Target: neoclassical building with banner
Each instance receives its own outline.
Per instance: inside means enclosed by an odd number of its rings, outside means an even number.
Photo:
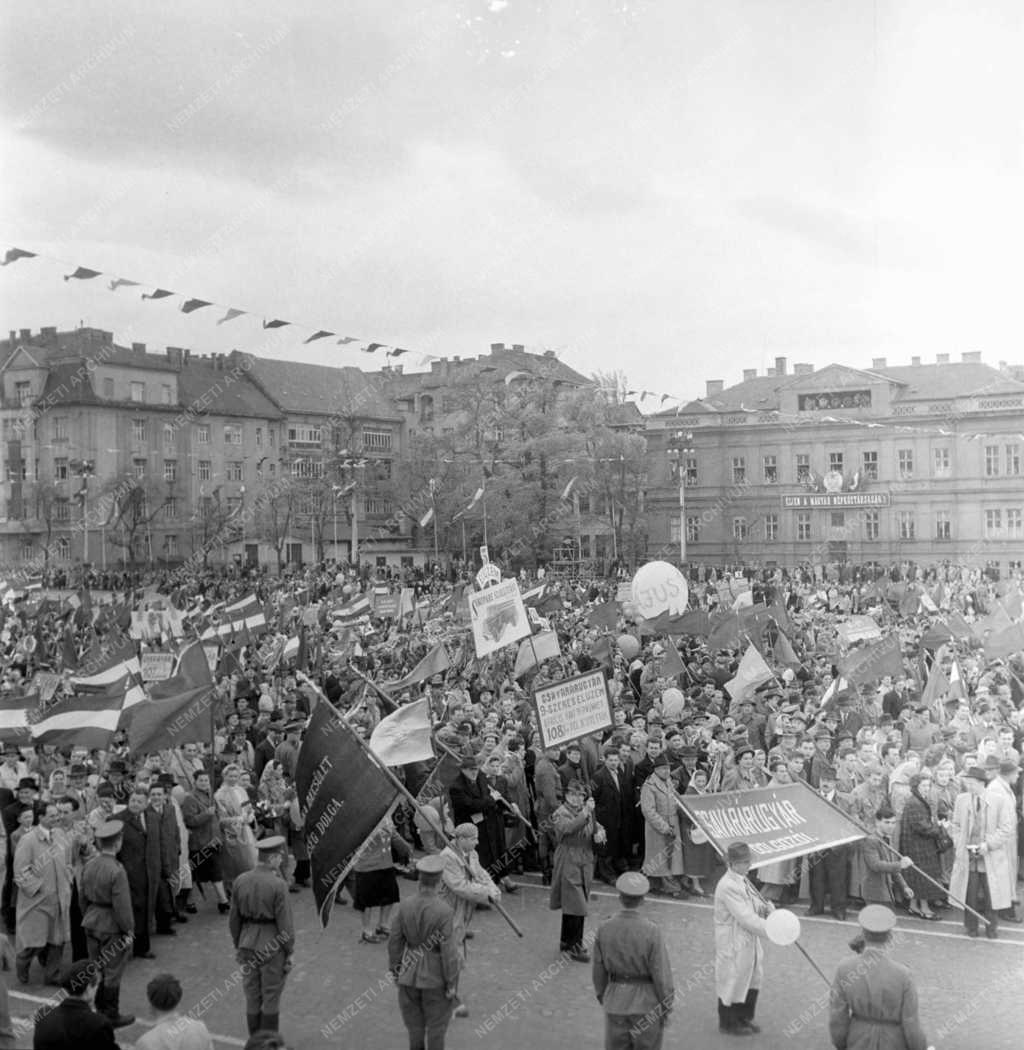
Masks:
[[[941,354],[935,363],[892,366],[878,358],[866,370],[835,364],[817,370],[797,363],[791,373],[783,357],[764,376],[747,369],[741,382],[727,388],[722,380],[709,380],[705,397],[649,418],[650,480],[648,495],[652,547],[671,558],[705,565],[793,566],[805,563],[943,563],[1007,568],[1024,560],[1024,385],[1004,364],[997,368],[984,364],[977,353],[966,353],[956,362]]]

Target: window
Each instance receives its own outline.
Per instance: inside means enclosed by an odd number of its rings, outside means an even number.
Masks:
[[[288,428],[287,432],[289,444],[294,445],[315,445],[319,447],[322,443],[320,427],[310,426],[294,426]]]
[[[844,466],[844,454],[840,451],[834,451],[829,453],[829,472],[835,472],[842,473]]]
[[[371,460],[372,474],[374,479],[378,481],[389,481],[392,479],[393,467],[392,460],[389,459]]]
[[[734,517],[732,523],[732,534],[734,539],[739,540],[747,539],[749,530],[747,519],[744,517]]]
[[[393,504],[390,499],[371,497],[366,497],[363,502],[364,513],[371,516],[390,516],[393,511]]]
[[[240,512],[242,507],[242,500],[241,496],[229,496],[226,501],[226,505],[230,516]]]
[[[363,447],[364,451],[392,451],[393,436],[391,430],[372,429],[364,427],[362,433]],[[501,427],[493,427],[493,440],[502,441],[503,435]]]
[[[949,447],[938,447],[933,450],[933,469],[934,475],[940,477],[949,476],[951,469],[951,456]]]
[[[176,497],[168,497],[161,508],[162,515],[165,520],[173,520],[177,518],[178,514],[178,501]]]
[[[1005,446],[1005,473],[1009,476],[1019,476],[1021,473],[1021,456],[1019,444],[1009,444]]]
[[[771,542],[778,540],[779,516],[774,513],[770,513],[765,516],[764,522],[765,528],[765,540]]]
[[[58,537],[54,546],[54,553],[57,560],[62,561],[70,561],[70,541],[68,537]]]
[[[172,482],[176,481],[177,473],[177,460],[164,460],[163,481]]]
[[[778,482],[777,463],[777,457],[774,455],[767,455],[763,457],[763,476],[765,484],[774,484]]]
[[[209,424],[200,424],[196,426],[196,438],[197,444],[210,444],[210,429]]]
[[[255,443],[257,447],[263,447],[263,428],[258,425],[255,429]]]
[[[900,449],[897,454],[898,464],[898,473],[901,478],[909,478],[913,476],[914,468],[913,449]]]
[[[226,480],[229,482],[241,482],[244,478],[243,463],[239,461],[230,461],[225,464],[226,470]]]
[[[420,423],[432,422],[434,411],[434,403],[432,395],[422,395],[420,399]]]
[[[58,416],[54,418],[54,442],[68,442],[68,434],[67,417]]]
[[[34,559],[34,543],[30,540],[23,540],[20,551],[21,562],[32,562]]]
[[[164,546],[164,551],[167,556],[178,556],[178,535],[170,534],[165,537]]]
[[[879,539],[880,529],[880,516],[878,510],[869,510],[864,513],[864,531],[865,539],[869,541],[875,541]]]
[[[28,381],[20,381],[15,383],[15,396],[17,403],[20,407],[27,407],[31,402],[32,398],[31,383]]]
[[[272,427],[268,428],[269,446],[272,448],[276,447],[276,430]]]
[[[913,511],[899,511],[897,515],[898,535],[901,540],[914,540],[916,537],[916,528],[915,515]]]
[[[796,517],[797,539],[803,541],[811,540],[811,517],[809,513],[805,512],[799,512]]]
[[[199,520],[206,521],[211,517],[213,508],[213,498],[204,495],[200,497],[198,502],[197,513]]]
[[[147,475],[147,460],[143,458],[135,458],[133,461],[133,471],[135,479],[144,479]]]
[[[163,441],[165,449],[173,449],[175,446],[175,429],[173,425],[166,422],[163,427]]]
[[[700,541],[700,516],[688,516],[686,520],[686,524],[687,542],[695,543]]]
[[[140,403],[145,403],[145,385],[141,382],[132,381],[129,385],[130,401]]]
[[[745,480],[745,457],[732,457],[732,480],[733,484],[742,484]]]
[[[106,400],[113,400],[115,396],[115,386],[113,378],[105,378],[103,381],[103,395]]]
[[[1022,510],[1019,508],[1011,508],[1006,510],[1006,528],[1008,538],[1019,539],[1024,535],[1024,529],[1022,529]]]
[[[694,457],[689,457],[684,460],[684,482],[686,486],[696,486],[698,483],[698,460]]]
[[[132,440],[136,443],[141,443],[146,441],[146,421],[143,419],[132,419]]]
[[[999,472],[999,447],[994,445],[990,445],[984,447],[985,472],[985,476],[990,477],[998,476]]]
[[[54,515],[54,520],[58,522],[65,522],[69,521],[71,516],[70,511],[70,501],[62,499],[54,501],[53,505]]]
[[[242,445],[242,428],[238,425],[224,425],[224,444]]]
[[[269,476],[273,479],[276,475],[276,463],[272,461],[269,464]]]
[[[810,480],[811,473],[810,460],[809,454],[796,454],[796,479],[798,483],[805,483]]]
[[[830,515],[830,523],[832,529],[845,530],[846,524],[845,517],[845,513],[841,511],[833,511]]]
[[[211,461],[201,461],[198,462],[198,479],[201,481],[210,481],[212,476],[212,466]]]
[[[951,539],[951,519],[948,511],[935,511],[935,538],[938,540],[947,540]]]
[[[878,480],[878,451],[864,451],[862,454],[862,470],[865,480]]]
[[[677,544],[680,542],[681,534],[681,518],[673,515],[670,519],[670,543]]]
[[[291,463],[291,472],[293,477],[304,478],[322,478],[324,469],[323,462],[309,458],[298,458]]]
[[[990,509],[985,511],[985,534],[987,538],[995,538],[1001,535],[1002,527],[1002,515],[1000,509]]]
[[[68,460],[65,458],[59,458],[54,460],[54,472],[55,480],[59,482],[68,480],[69,476]]]
[[[162,404],[169,405],[173,403],[172,396],[172,386],[169,384],[161,384],[161,390]]]
[[[589,495],[584,493],[585,494],[577,494],[576,497],[578,509],[581,514],[590,512],[590,499]],[[678,536],[676,538],[678,541]]]

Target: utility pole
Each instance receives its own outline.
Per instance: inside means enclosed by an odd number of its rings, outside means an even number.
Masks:
[[[689,431],[675,431],[672,435],[671,443],[667,450],[669,454],[675,456],[678,485],[680,560],[681,566],[685,565],[687,556],[687,540],[685,511],[686,501],[686,478],[685,457],[695,453],[695,449],[689,444],[693,439],[693,433]]]

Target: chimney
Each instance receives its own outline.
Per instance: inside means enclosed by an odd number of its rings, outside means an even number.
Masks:
[[[504,351],[506,345],[502,342],[498,343],[494,343],[490,344],[490,348],[492,353],[498,353]]]
[[[439,360],[431,361],[431,370],[432,374],[439,374],[441,371],[443,362]]]
[[[872,369],[883,369],[887,367],[887,361],[885,357],[878,358],[872,358]]]
[[[555,358],[556,354],[554,350],[546,350],[543,355],[547,358]]]
[[[524,344],[512,344],[512,350],[521,352],[525,350]],[[554,356],[553,352],[549,351],[544,356]]]
[[[185,348],[183,354],[183,360],[185,365],[189,364],[191,357],[191,351],[189,348]]]
[[[455,363],[460,363],[461,361],[461,357],[457,355],[453,355],[452,361]]]
[[[778,376],[785,376],[787,373],[787,357],[776,357],[775,362],[775,371]]]
[[[981,363],[981,351],[975,351],[973,352],[964,352],[961,356],[961,361],[964,363]]]
[[[31,342],[32,333],[30,328],[20,329],[20,338],[22,342]]]
[[[776,377],[776,370],[773,366],[769,368],[767,368],[765,373],[766,377]]]
[[[13,345],[17,338],[17,330],[9,330],[9,342]]]
[[[146,350],[146,344],[142,342],[132,342],[132,348],[133,352],[137,354],[145,354]]]
[[[911,366],[921,366],[921,356],[912,356],[911,361]]]
[[[1006,373],[1008,370],[1008,363],[1005,361],[1000,361],[998,365],[1000,371]]]
[[[947,352],[942,354],[938,354],[936,358],[936,363],[940,365],[950,364],[950,356]]]
[[[709,397],[719,394],[724,390],[724,381],[719,379],[717,380],[706,380],[706,396]]]
[[[751,369],[743,369],[743,380],[744,382],[752,380],[757,377],[757,371],[756,367]]]
[[[40,333],[43,338],[48,341],[55,341],[57,331],[56,327],[45,327],[41,328]]]
[[[167,356],[171,365],[178,370],[181,370],[183,358],[185,352],[182,348],[169,346],[167,349]]]
[[[793,374],[799,376],[811,375],[814,371],[814,367],[813,364],[807,363],[794,363],[794,370]]]

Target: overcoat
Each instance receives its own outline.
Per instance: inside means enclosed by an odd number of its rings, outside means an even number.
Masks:
[[[760,988],[763,975],[764,948],[760,940],[766,933],[765,919],[761,913],[764,907],[745,878],[730,869],[721,878],[716,887],[714,897],[715,949],[715,972],[716,992],[719,999],[725,1006],[744,1002],[749,991]]]
[[[16,917],[17,941],[19,948],[42,948],[48,944],[61,945],[70,939],[71,872],[65,844],[51,833],[48,840],[44,840],[42,827],[36,826],[27,831],[17,845],[14,860],[14,878],[18,887]]]
[[[594,865],[593,838],[599,825],[586,807],[575,812],[563,803],[551,818],[557,845],[554,856],[549,907],[553,910],[561,910],[565,915],[586,916]]]
[[[670,783],[663,783],[656,773],[652,773],[644,783],[640,793],[640,804],[645,823],[645,852],[642,870],[646,876],[669,877],[683,874],[682,827],[680,820],[680,810],[675,800],[675,793]]]
[[[155,909],[160,877],[160,842],[158,830],[152,827],[147,819],[145,832],[139,826],[140,815],[133,814],[126,810],[115,812],[115,818],[123,822],[121,851],[116,855],[126,871],[134,910],[138,916],[145,912],[148,927],[152,927],[155,920]],[[145,821],[148,810],[141,815]]]
[[[941,866],[938,840],[942,830],[933,817],[928,803],[912,793],[905,803],[900,822],[900,851],[913,859],[916,868],[908,868],[904,877],[918,899],[934,898],[939,892],[933,884],[921,876],[920,871],[937,881],[941,875]]]
[[[1010,867],[1007,849],[1012,836],[1014,817],[1012,807],[993,805],[989,797],[990,786],[979,797],[981,804],[981,817],[983,824],[982,839],[990,848],[983,856],[991,906],[995,911],[1011,907],[1013,884],[1010,880]],[[969,792],[963,792],[955,800],[952,821],[952,833],[955,855],[949,886],[950,901],[956,906],[965,900],[969,873],[969,858],[966,847],[970,837],[973,805],[975,797]]]

